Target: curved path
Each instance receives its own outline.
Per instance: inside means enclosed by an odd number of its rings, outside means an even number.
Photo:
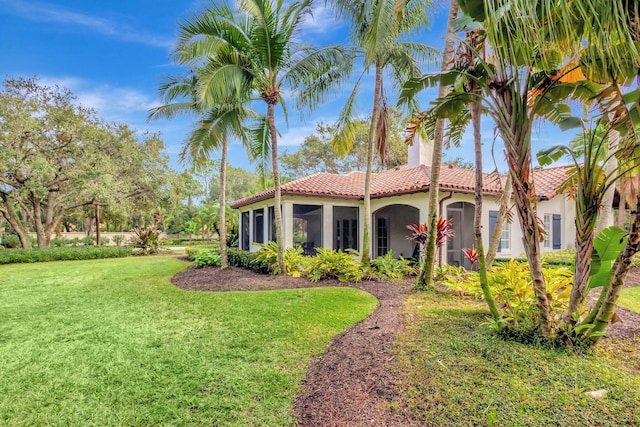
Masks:
[[[400,313],[410,286],[409,282],[402,285],[384,282],[367,282],[351,284],[330,280],[314,283],[302,278],[263,275],[247,270],[235,268],[224,270],[204,268],[183,270],[171,279],[174,284],[184,289],[207,291],[259,290],[328,286],[346,286],[358,288],[375,296],[379,301],[379,305],[369,317],[334,338],[327,351],[314,362],[307,372],[300,395],[294,403],[293,411],[300,427],[315,426],[331,427],[348,426],[404,426],[412,424],[400,414],[391,414],[389,402],[397,395],[396,381],[389,369],[393,358],[390,352],[393,345],[395,334],[404,326]]]

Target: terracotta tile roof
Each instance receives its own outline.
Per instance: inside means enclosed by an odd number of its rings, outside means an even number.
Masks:
[[[364,196],[364,189],[365,173],[356,171],[343,175],[324,173],[318,173],[281,185],[282,195],[291,195],[361,200]],[[372,175],[372,188],[371,195],[372,199],[428,191],[430,182],[430,169],[424,165],[409,169],[403,166]],[[466,193],[473,193],[475,183],[475,171],[448,165],[442,165],[439,189],[446,191],[454,191]],[[547,199],[553,197],[557,192],[559,186],[566,178],[566,168],[555,168],[534,172],[537,188],[538,198]],[[275,192],[272,188],[233,202],[230,207],[237,208],[272,198]],[[502,184],[493,176],[485,174],[484,187],[485,194],[496,194],[502,191]]]
[[[533,176],[536,188],[535,188],[538,199],[543,200],[548,200],[556,196],[559,192],[561,186],[567,179],[569,175],[570,167],[566,166],[557,167],[533,171]]]

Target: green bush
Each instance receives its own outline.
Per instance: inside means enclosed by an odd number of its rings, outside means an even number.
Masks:
[[[528,264],[510,260],[509,262],[500,264],[489,269],[488,274],[489,286],[497,304],[503,313],[504,320],[510,327],[522,330],[529,330],[537,324],[537,318],[538,314],[531,276]],[[573,276],[571,269],[564,267],[543,268],[548,294],[554,314],[560,314],[567,308],[570,295]],[[450,267],[447,275],[440,282],[455,291],[473,296],[479,299],[484,297],[481,289],[477,272],[469,272],[461,268]]]
[[[256,259],[256,252],[252,253],[242,250],[238,248],[228,248],[227,254],[228,260],[230,265],[234,266],[253,270],[259,273],[265,274],[269,273],[269,268],[268,264],[266,264]]]
[[[160,244],[160,232],[149,228],[149,229],[143,228],[145,229],[135,229],[135,234],[131,239],[134,247],[141,249],[141,253],[144,255],[147,255],[156,253]]]
[[[0,251],[0,264],[23,263],[44,262],[49,261],[94,259],[124,257],[132,254],[132,249],[124,247],[108,247],[87,246],[83,247],[56,247],[45,249],[19,249],[8,251]]]
[[[110,241],[111,240],[107,237],[102,237],[101,235],[100,240],[100,244],[101,246],[105,246],[109,245]]]
[[[393,282],[402,282],[405,276],[410,275],[416,275],[417,271],[412,265],[411,260],[408,260],[401,257],[397,259],[394,258],[391,250],[383,257],[378,257],[371,262],[374,269],[380,279]]]
[[[349,253],[321,248],[316,248],[316,255],[309,258],[308,265],[306,271],[309,280],[316,282],[323,279],[335,278],[342,282],[348,282],[359,283],[365,276],[365,272],[360,263]]]
[[[54,238],[50,240],[50,246],[55,247],[60,247],[67,246],[70,242],[69,240],[63,237],[59,238]]]
[[[310,258],[304,256],[302,248],[298,246],[294,248],[286,248],[284,255],[284,259],[286,274],[296,277],[300,277],[306,270]],[[278,249],[276,242],[271,241],[266,244],[257,244],[261,249],[255,253],[254,258],[257,263],[267,265],[269,270],[273,274],[279,274],[280,270],[277,259]]]
[[[2,246],[5,248],[17,248],[21,247],[20,240],[18,236],[14,234],[4,234],[2,238]]]
[[[121,245],[125,242],[126,238],[124,235],[114,235],[112,238],[113,243],[117,246],[123,246]]]
[[[77,246],[81,244],[82,243],[82,239],[75,237],[69,241],[72,246]]]
[[[87,236],[81,239],[81,243],[85,246],[90,246],[94,245],[96,241],[94,237],[91,236]]]
[[[206,251],[201,251],[194,255],[192,260],[197,268],[207,267],[208,266],[212,266],[217,267],[221,265],[221,256],[219,252],[212,250]]]

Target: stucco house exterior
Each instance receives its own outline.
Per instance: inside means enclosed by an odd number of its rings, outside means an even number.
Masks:
[[[298,179],[282,185],[282,202],[283,228],[285,247],[301,246],[307,254],[313,254],[316,247],[362,250],[363,223],[363,200],[365,173],[357,171],[342,175],[326,173],[318,173]],[[373,174],[371,195],[372,257],[382,256],[392,249],[394,256],[412,257],[416,250],[415,243],[407,239],[407,225],[426,222],[429,198],[431,145],[423,142],[415,142],[409,149],[409,161],[408,165]],[[473,247],[474,193],[475,171],[447,165],[443,165],[439,186],[439,215],[452,220],[455,234],[440,251],[441,260],[449,264],[470,266],[461,249]],[[537,211],[546,232],[546,239],[541,246],[544,252],[574,247],[575,231],[575,209],[572,201],[560,191],[561,184],[566,180],[568,172],[566,166],[534,171],[533,176],[538,200]],[[272,188],[231,203],[231,207],[239,210],[240,222],[240,248],[252,251],[259,249],[254,242],[263,243],[275,239],[274,212],[274,195],[276,191]],[[502,189],[497,179],[486,176],[483,203],[483,242],[486,248],[495,224],[499,208],[496,200]],[[518,257],[524,253],[518,217],[514,212],[512,224],[505,223],[497,256],[501,258]]]

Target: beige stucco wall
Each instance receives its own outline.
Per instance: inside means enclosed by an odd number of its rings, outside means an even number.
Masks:
[[[359,207],[359,248],[362,248],[362,239],[364,228],[364,221],[363,202],[359,200],[344,200],[336,198],[296,197],[284,196],[282,201],[283,209],[283,227],[285,247],[293,247],[293,204],[302,204],[321,205],[323,209],[322,213],[323,233],[322,237],[323,247],[333,248],[333,206]],[[568,200],[564,195],[559,195],[551,200],[538,202],[538,212],[541,222],[545,214],[560,214],[562,218],[562,249],[574,247],[575,231],[575,209],[572,201]],[[419,223],[427,222],[428,204],[428,193],[411,194],[371,200],[371,210],[372,214],[385,207],[393,205],[402,205],[411,206],[419,210]],[[523,255],[524,250],[518,217],[512,206],[513,222],[509,225],[511,237],[509,249],[503,249],[497,257],[518,257]],[[494,211],[499,209],[494,196],[486,195],[483,199],[482,226],[483,232],[483,243],[486,249],[489,244],[489,211]],[[458,202],[463,202],[474,204],[474,195],[465,193],[452,193],[448,191],[441,191],[440,196],[442,208],[441,216],[446,216],[447,207]],[[242,212],[273,206],[273,201],[269,200],[239,208],[240,219]],[[396,232],[402,232],[408,223],[404,218],[391,218],[391,227]],[[398,246],[398,248],[391,247],[396,255],[411,256],[408,248]],[[372,252],[375,248],[375,231],[371,230]],[[250,214],[250,236],[253,236],[253,215]],[[265,241],[267,241],[269,227],[268,220],[265,224]],[[545,248],[541,245],[542,252],[548,252],[553,251],[553,247]],[[443,249],[443,259],[446,260],[446,249]],[[251,245],[251,250],[257,250],[257,246]]]

